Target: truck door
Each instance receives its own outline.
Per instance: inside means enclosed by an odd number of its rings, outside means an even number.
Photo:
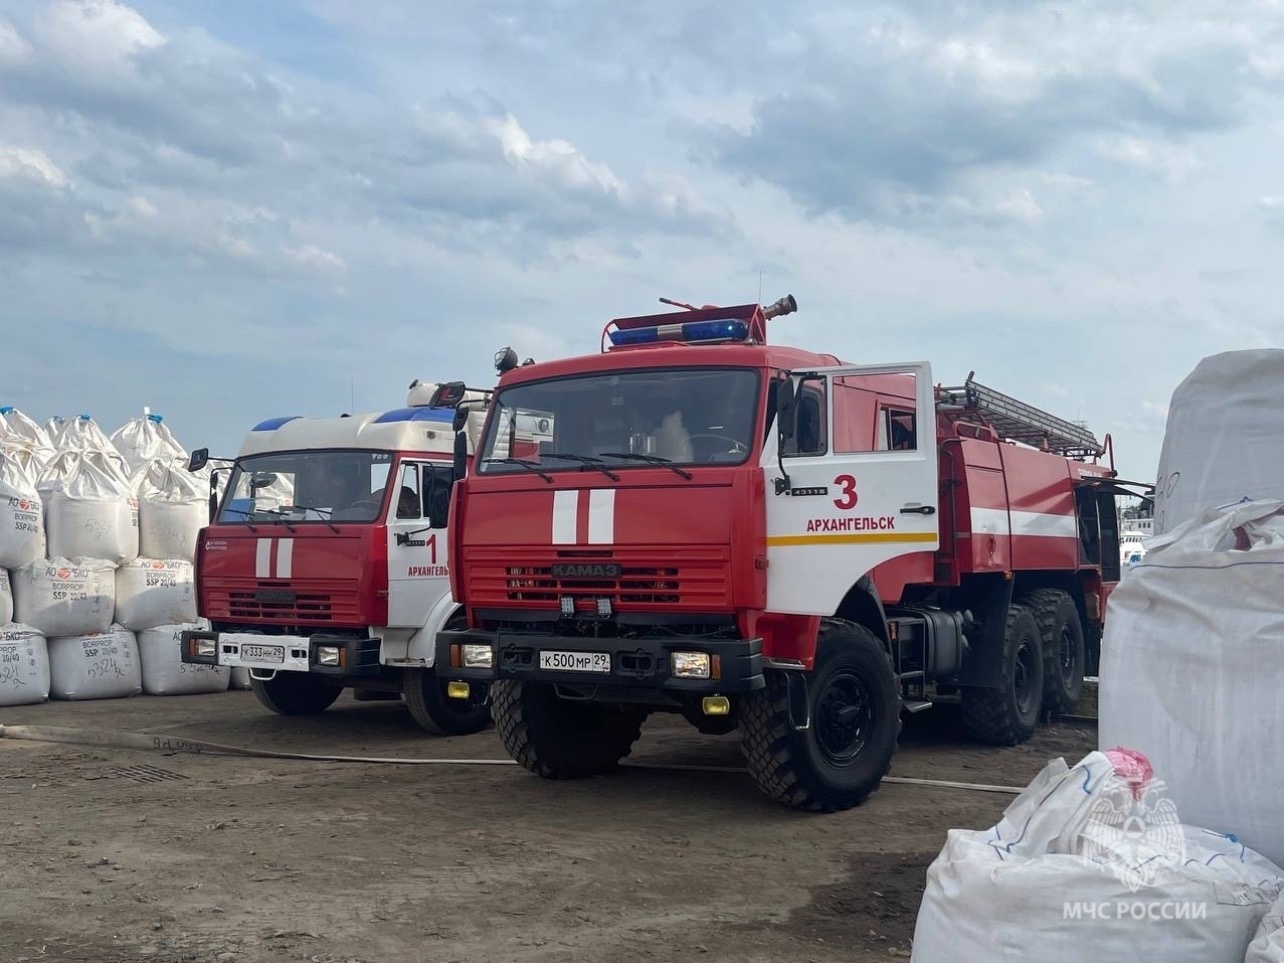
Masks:
[[[929,363],[837,367],[790,373],[795,400],[782,438],[779,417],[766,440],[761,464],[765,480],[767,580],[767,609],[773,612],[831,616],[853,584],[878,564],[906,554],[935,551],[939,547],[937,447],[934,392]]]
[[[446,556],[447,544],[441,493],[448,492],[449,466],[428,462],[401,462],[387,511],[389,583],[388,627],[421,628],[435,603],[449,591],[448,572]]]

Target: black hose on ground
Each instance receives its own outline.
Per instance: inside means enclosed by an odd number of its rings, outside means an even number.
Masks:
[[[299,753],[234,746],[178,736],[46,726],[0,726],[0,738],[27,741],[170,753],[188,753],[321,762],[390,765],[516,766],[516,762],[510,759],[430,758],[378,757]],[[888,783],[1019,795],[1023,788],[903,777],[887,776],[881,781]],[[745,774],[744,768],[695,765],[654,764],[632,762],[623,764],[627,768],[655,770]]]

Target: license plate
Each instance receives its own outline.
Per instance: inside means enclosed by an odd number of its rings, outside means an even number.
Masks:
[[[610,657],[608,653],[565,652],[560,651],[540,651],[540,668],[545,669],[569,671],[610,673]]]
[[[240,655],[242,659],[271,663],[284,663],[284,646],[244,644],[240,648]]]

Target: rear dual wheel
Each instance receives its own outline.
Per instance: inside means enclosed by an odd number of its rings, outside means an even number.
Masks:
[[[1034,614],[1024,605],[1015,603],[1009,606],[1000,665],[1000,680],[997,688],[966,687],[962,693],[962,716],[966,732],[976,740],[994,745],[1011,746],[1027,741],[1036,730],[1044,702],[1045,648]]]

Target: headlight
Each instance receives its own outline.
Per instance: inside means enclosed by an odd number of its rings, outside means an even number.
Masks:
[[[341,649],[337,646],[324,646],[318,646],[317,652],[318,662],[320,665],[338,667],[341,663]]]
[[[468,668],[493,668],[493,648],[487,644],[465,643],[463,647],[463,667]]]
[[[710,656],[706,653],[674,652],[671,656],[671,669],[673,677],[682,678],[690,678],[707,679],[711,677],[711,665]]]
[[[195,641],[195,656],[203,658],[212,658],[216,656],[217,650],[217,639],[197,638]]]

